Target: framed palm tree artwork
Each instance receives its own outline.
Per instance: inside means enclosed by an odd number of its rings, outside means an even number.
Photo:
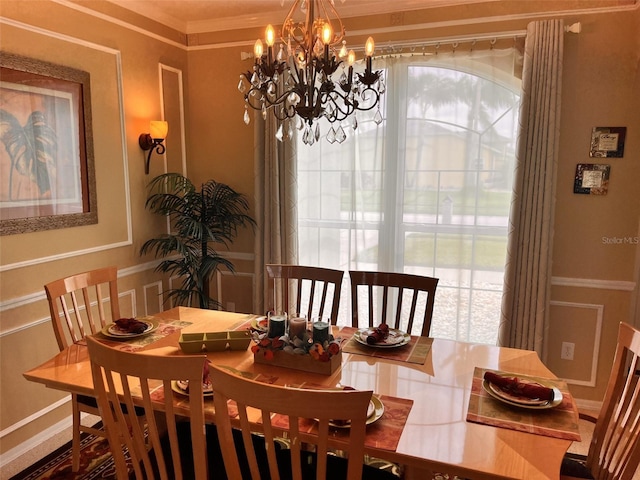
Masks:
[[[38,60],[0,52],[0,235],[6,235],[97,223],[97,212],[92,140],[90,96],[90,78],[87,72]]]

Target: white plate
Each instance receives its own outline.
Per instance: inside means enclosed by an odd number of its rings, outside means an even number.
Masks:
[[[366,421],[366,425],[372,424],[376,421],[381,418],[384,412],[384,406],[381,400],[376,395],[372,395],[370,403],[368,409],[368,417]],[[336,428],[350,428],[350,423],[335,423],[330,420],[329,425]]]
[[[171,381],[171,387],[173,391],[181,395],[188,396],[189,394],[187,389],[188,385],[188,381]],[[213,396],[213,391],[204,391],[203,393],[204,397]]]
[[[114,338],[132,338],[148,334],[157,329],[159,325],[157,321],[139,320],[147,325],[147,327],[144,332],[138,333],[134,333],[124,332],[119,329],[115,323],[111,323],[103,328],[102,333],[107,336]]]
[[[546,409],[553,408],[561,404],[563,399],[563,395],[558,388],[547,385],[542,385],[552,388],[554,396],[552,400],[529,399],[524,397],[513,395],[505,391],[486,380],[483,380],[483,388],[492,397],[502,402],[513,406],[530,409]]]
[[[384,341],[373,344],[367,344],[367,337],[374,332],[374,328],[367,328],[365,329],[359,329],[354,335],[355,340],[360,343],[367,346],[377,348],[393,348],[402,346],[408,344],[412,338],[409,334],[396,329],[389,329],[389,334]]]

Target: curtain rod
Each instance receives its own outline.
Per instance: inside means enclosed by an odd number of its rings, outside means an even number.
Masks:
[[[451,45],[455,48],[461,43],[469,43],[474,44],[481,41],[489,41],[493,46],[498,40],[509,39],[513,39],[514,43],[518,38],[522,38],[526,37],[526,30],[512,31],[478,35],[465,35],[453,37],[443,37],[432,39],[415,40],[400,42],[386,42],[377,44],[375,48],[379,51],[383,49],[383,53],[378,54],[374,54],[375,57],[392,53],[402,53],[402,50],[406,48],[412,49],[423,48],[430,46]],[[577,22],[564,27],[565,32],[577,34],[581,33],[581,23]],[[241,60],[253,58],[253,54],[249,52],[241,52]],[[353,51],[364,51],[364,46],[354,46]]]
[[[451,45],[454,50],[462,43],[471,43],[473,46],[476,42],[489,41],[492,46],[499,40],[511,39],[515,40],[526,37],[526,30],[512,31],[478,35],[464,35],[453,37],[444,37],[432,39],[415,40],[400,42],[383,42],[376,44],[376,50],[381,50],[384,52],[377,55],[382,55],[392,53],[401,53],[406,48],[413,49],[434,46],[437,48],[442,45]],[[564,27],[565,32],[577,34],[581,32],[581,23],[577,22]],[[356,47],[355,51],[363,50],[363,47]]]
[[[515,40],[526,37],[526,30],[515,31],[478,35],[465,35],[453,37],[444,37],[432,39],[415,40],[400,42],[382,42],[376,44],[376,50],[390,51],[392,53],[398,53],[406,48],[413,49],[433,46],[437,48],[442,45],[451,45],[455,48],[462,43],[468,43],[475,44],[476,42],[489,41],[493,46],[498,40],[511,39]],[[355,51],[363,49],[364,48],[360,48]]]

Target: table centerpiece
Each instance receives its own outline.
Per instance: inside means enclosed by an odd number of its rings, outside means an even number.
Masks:
[[[297,336],[291,337],[287,332],[283,335],[270,338],[266,332],[253,329],[251,333],[251,337],[254,343],[251,347],[255,363],[267,364],[326,375],[332,374],[340,365],[342,356],[340,339],[336,339],[330,333],[327,338],[320,342],[314,342],[312,332],[306,330],[301,338]]]

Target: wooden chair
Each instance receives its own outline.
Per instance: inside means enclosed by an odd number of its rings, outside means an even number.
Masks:
[[[173,478],[177,480],[186,479],[208,479],[207,442],[205,431],[203,387],[202,383],[204,366],[207,360],[205,355],[187,355],[161,356],[150,353],[133,353],[115,349],[101,343],[92,337],[87,338],[94,386],[119,480],[129,480],[129,475],[123,447],[127,448],[136,479]],[[172,381],[189,380],[188,394],[189,406],[188,422],[184,421],[185,411],[177,412],[174,406],[174,394],[172,390]],[[144,409],[147,420],[147,437],[135,414],[128,413],[140,408]],[[187,438],[181,438],[179,422],[184,426],[188,426],[190,434]],[[163,386],[163,393],[158,392],[159,386]]]
[[[54,281],[45,285],[45,289],[49,303],[52,322],[57,342],[61,351],[71,343],[76,343],[84,338],[86,334],[92,334],[98,332],[107,324],[120,318],[117,283],[117,267],[113,266],[74,275]],[[106,315],[104,304],[107,300],[109,304],[111,316],[110,322]],[[108,287],[108,295],[104,296],[103,287]]]
[[[611,373],[600,413],[597,418],[581,414],[581,418],[595,421],[595,426],[585,464],[580,464],[570,459],[565,460],[561,474],[561,480],[567,480],[577,478],[590,478],[612,480],[631,480],[638,469],[640,461],[640,331],[625,323],[620,323],[618,341]]]
[[[216,425],[227,477],[231,479],[248,479],[259,480],[267,467],[271,479],[290,478],[296,479],[307,478],[385,479],[398,478],[392,474],[364,464],[364,447],[367,410],[372,395],[372,391],[298,389],[266,384],[241,377],[212,364],[210,372],[214,393],[214,404],[216,412]],[[342,448],[349,451],[348,459],[329,454],[333,436],[329,422],[333,419],[350,420],[349,437],[343,440]],[[256,447],[255,436],[251,434],[250,421],[261,420],[264,437],[264,448],[260,452]],[[299,425],[300,419],[316,419],[317,433],[307,434]],[[290,449],[279,449],[271,446],[278,444],[278,437],[284,433],[290,444]],[[232,429],[231,409],[237,404],[238,418],[233,421],[240,431]],[[287,419],[288,427],[274,426],[276,415]],[[234,441],[235,434],[242,436],[242,442]],[[302,448],[312,446],[313,452]]]
[[[60,351],[72,344],[83,340],[86,335],[98,332],[107,324],[120,318],[117,282],[117,268],[112,266],[74,275],[51,282],[44,286],[49,304],[50,314],[55,335]],[[78,471],[80,464],[80,436],[83,432],[104,437],[105,431],[81,424],[81,414],[85,413],[97,416],[99,415],[96,399],[90,396],[72,394],[72,471]],[[110,320],[105,313],[105,304],[109,302]]]
[[[350,271],[352,312],[352,326],[359,328],[370,327],[375,327],[382,323],[386,323],[392,328],[399,329],[412,334],[418,333],[422,336],[428,336],[430,329],[434,306],[435,294],[439,279],[430,277],[399,273],[374,272],[366,271]],[[360,321],[363,311],[359,309],[359,287],[366,287],[367,295],[365,322]],[[422,327],[420,332],[413,332],[414,324]],[[421,317],[417,317],[415,313],[422,313]]]
[[[281,308],[290,313],[298,313],[305,314],[308,319],[319,318],[325,319],[328,317],[335,326],[337,322],[342,282],[344,275],[343,271],[317,267],[293,265],[285,265],[267,264],[266,269],[269,280],[273,281],[274,304],[273,309],[278,307],[277,298],[282,299]]]

